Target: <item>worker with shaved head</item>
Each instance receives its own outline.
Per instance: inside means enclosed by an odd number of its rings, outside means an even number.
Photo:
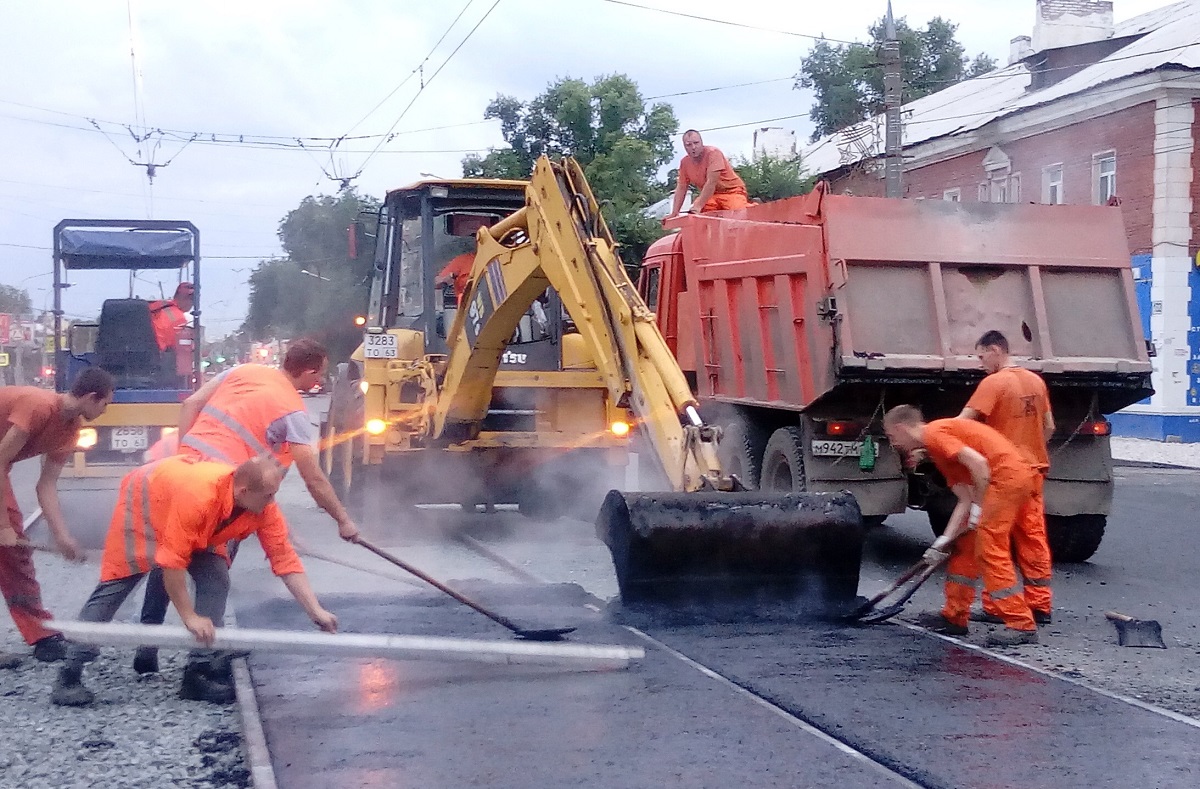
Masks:
[[[253,458],[235,467],[178,455],[137,468],[122,480],[118,503],[111,519],[102,561],[100,582],[83,607],[78,619],[89,622],[110,622],[126,598],[152,569],[160,567],[169,598],[199,647],[190,654],[180,691],[181,699],[231,704],[236,695],[214,666],[211,645],[224,616],[229,587],[227,543],[256,535],[271,567],[319,629],[336,633],[338,619],[320,605],[309,583],[302,564],[290,542],[286,524],[274,499],[283,475],[271,459]],[[82,684],[83,667],[99,653],[94,647],[71,645],[52,691],[52,703],[62,706],[87,706],[95,695]],[[188,593],[187,578],[190,574],[195,584],[195,600]]]
[[[690,187],[699,191],[692,203],[692,211],[702,213],[743,208],[750,204],[745,184],[724,155],[718,148],[704,145],[700,132],[688,129],[683,136],[683,142],[686,153],[679,165],[677,186],[674,193],[672,207],[667,219],[678,215]]]
[[[1033,501],[1037,472],[1030,460],[1006,438],[988,426],[966,419],[941,419],[926,423],[918,409],[910,405],[900,405],[886,412],[883,425],[889,441],[899,452],[910,453],[923,449],[955,493],[959,501],[942,536],[937,538],[922,558],[933,566],[946,560],[946,603],[933,628],[947,634],[966,635],[978,576],[982,572],[984,586],[1004,624],[1004,630],[988,634],[988,646],[1012,646],[1037,643],[1037,627],[1013,562],[1011,541],[1014,529],[1027,527],[1026,522],[1039,515]]]
[[[960,414],[960,418],[977,420],[997,430],[1025,454],[1037,470],[1034,493],[1031,505],[1036,513],[1018,522],[1013,533],[1013,551],[1024,582],[1024,592],[1038,624],[1050,624],[1052,620],[1052,559],[1046,533],[1043,492],[1045,476],[1049,468],[1047,443],[1055,428],[1046,384],[1038,374],[1015,365],[1010,356],[1008,340],[1000,331],[991,330],[982,335],[976,345],[976,351],[987,375],[979,385]],[[982,613],[971,615],[974,620],[993,623],[1001,621],[990,596],[984,592]]]

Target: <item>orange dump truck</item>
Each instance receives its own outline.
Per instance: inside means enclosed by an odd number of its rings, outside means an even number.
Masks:
[[[1128,249],[1120,208],[895,200],[827,194],[823,184],[808,195],[716,214],[681,216],[668,224],[678,231],[652,244],[642,265],[639,287],[710,419],[725,426],[722,465],[749,486],[771,490],[852,491],[868,520],[879,521],[910,506],[926,510],[935,531],[943,529],[954,501],[941,480],[925,464],[909,472],[883,436],[880,417],[890,406],[913,402],[931,418],[957,415],[984,374],[973,347],[985,330],[998,329],[1008,337],[1015,361],[1045,377],[1059,431],[1050,442],[1051,466],[1045,490],[1051,547],[1058,561],[1083,561],[1093,554],[1102,538],[1112,498],[1112,463],[1105,415],[1149,396],[1151,367],[1136,304]]]

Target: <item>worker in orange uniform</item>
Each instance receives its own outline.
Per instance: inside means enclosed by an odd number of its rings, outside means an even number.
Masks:
[[[462,297],[469,280],[475,257],[473,251],[459,255],[450,260],[438,275],[435,281],[435,287],[443,287],[448,284],[452,284],[456,298],[456,303],[461,303]]]
[[[688,130],[682,135],[686,154],[679,164],[677,185],[673,198],[672,208],[667,220],[678,215],[690,187],[695,187],[699,192],[692,203],[693,211],[706,212],[744,208],[750,204],[745,184],[720,150],[712,146],[704,146],[700,133],[694,130]]]
[[[100,582],[82,608],[78,619],[89,622],[110,622],[126,598],[153,567],[161,568],[168,594],[184,624],[202,648],[211,646],[224,615],[229,586],[227,543],[256,535],[271,568],[320,630],[336,633],[338,619],[319,604],[288,535],[287,526],[274,498],[283,477],[279,467],[267,458],[253,458],[234,468],[222,464],[175,456],[134,469],[122,481],[119,500],[111,519],[102,561]],[[213,676],[211,649],[196,649],[189,656],[180,692],[181,699],[231,704],[235,697],[233,686]],[[95,695],[82,684],[83,667],[99,653],[93,646],[71,645],[52,691],[52,703],[63,706],[88,706]],[[187,575],[195,582],[195,600],[188,595]]]
[[[941,419],[925,423],[917,407],[901,404],[884,415],[884,429],[891,444],[902,453],[924,449],[959,499],[945,532],[926,550],[923,560],[933,565],[948,560],[945,589],[946,601],[936,628],[948,634],[966,635],[980,568],[986,589],[1006,628],[988,635],[988,646],[1012,646],[1037,643],[1037,627],[1012,560],[1011,540],[1014,529],[1029,527],[1024,523],[1038,515],[1032,502],[1037,471],[1021,451],[995,430],[977,422],[961,419]]]
[[[1007,338],[1000,331],[993,330],[985,333],[976,344],[976,351],[987,374],[958,417],[980,421],[1001,433],[1026,455],[1037,470],[1034,494],[1031,505],[1037,513],[1018,523],[1013,533],[1013,546],[1017,565],[1024,580],[1024,593],[1038,625],[1052,623],[1052,560],[1046,533],[1043,492],[1045,476],[1049,468],[1047,443],[1055,428],[1046,384],[1037,373],[1015,366],[1011,360]],[[995,624],[1002,621],[986,591],[983,596],[983,613],[972,613],[972,619]]]
[[[42,455],[44,459],[36,486],[37,500],[57,548],[68,560],[79,560],[82,556],[79,546],[66,528],[57,493],[57,481],[64,466],[75,450],[82,421],[95,419],[104,413],[113,396],[113,378],[99,367],[88,367],[78,375],[68,392],[61,394],[35,387],[14,386],[0,387],[0,486],[8,517],[0,523],[0,589],[14,623],[27,644],[32,645],[34,658],[44,662],[60,660],[65,652],[62,635],[44,624],[53,617],[43,606],[31,548],[23,544],[24,524],[9,475],[14,463]],[[11,668],[19,663],[17,656],[0,654],[0,666]]]
[[[173,298],[169,300],[150,301],[151,319],[156,341],[160,351],[165,351],[177,346],[180,330],[190,325],[191,321],[188,316],[194,306],[194,285],[188,281],[178,284]]]
[[[212,379],[183,402],[176,436],[181,436],[177,451],[172,440],[150,449],[148,461],[177,452],[198,459],[215,461],[234,466],[258,456],[272,457],[284,473],[294,463],[315,503],[333,517],[338,525],[339,537],[353,541],[359,530],[321,468],[315,446],[317,438],[299,391],[308,391],[323,379],[327,368],[327,349],[316,340],[301,338],[289,343],[281,369],[253,363],[238,365]],[[149,577],[140,620],[144,624],[162,624],[169,604],[160,573],[154,572]],[[157,650],[148,646],[137,651],[133,668],[140,674],[158,671]]]

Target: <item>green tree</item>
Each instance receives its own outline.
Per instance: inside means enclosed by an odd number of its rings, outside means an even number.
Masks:
[[[365,309],[367,291],[364,282],[369,272],[372,250],[359,248],[354,259],[349,256],[348,229],[356,222],[367,223],[366,232],[373,235],[378,201],[350,189],[333,196],[307,197],[281,220],[278,233],[286,257],[262,262],[250,276],[249,312],[241,330],[252,340],[313,336],[327,344],[335,359],[343,358],[357,345],[362,331],[353,324],[354,317]]]
[[[463,177],[528,179],[537,158],[544,154],[553,157],[572,156],[579,160],[615,237],[626,248],[625,263],[636,264],[650,243],[663,234],[660,223],[641,214],[645,207],[667,195],[668,185],[658,179],[658,171],[673,158],[673,136],[679,124],[669,103],[646,104],[635,82],[625,75],[616,74],[597,78],[591,83],[566,77],[549,85],[546,91],[527,102],[501,94],[488,105],[484,116],[501,120],[501,132],[508,147],[491,150],[485,158],[473,154],[463,160]]]
[[[820,39],[803,59],[794,87],[812,89],[815,94],[815,102],[808,115],[815,125],[813,140],[882,113],[884,109],[884,93],[881,49],[884,39],[884,19],[879,19],[869,30],[870,42],[836,45]],[[899,40],[904,83],[903,101],[907,103],[959,82],[993,70],[997,63],[983,52],[971,60],[966,57],[964,47],[955,37],[958,26],[941,17],[934,17],[921,29],[912,29],[903,18],[896,21],[896,32]]]
[[[32,313],[32,302],[29,293],[24,289],[15,286],[0,284],[0,313],[24,316]]]
[[[800,156],[782,158],[763,155],[752,161],[741,158],[733,162],[734,168],[745,183],[749,198],[766,202],[804,194],[811,190],[815,181],[815,177],[807,174],[803,166]]]

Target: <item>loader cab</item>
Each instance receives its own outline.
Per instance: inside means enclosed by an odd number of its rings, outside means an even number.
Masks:
[[[423,336],[425,354],[449,353],[447,336],[458,312],[458,298],[473,263],[477,229],[493,225],[525,205],[525,182],[477,179],[456,181],[424,181],[389,193],[381,209],[368,308],[368,326],[416,330]],[[558,295],[549,290],[538,299],[522,319],[501,364],[501,369],[554,370],[561,368],[561,338],[566,321]]]

